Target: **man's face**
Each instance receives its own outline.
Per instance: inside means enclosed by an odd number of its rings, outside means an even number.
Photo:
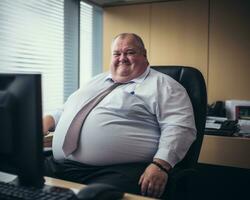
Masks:
[[[137,42],[133,37],[134,36],[128,36],[124,38],[120,38],[118,37],[114,42],[112,48],[111,68],[112,79],[115,81],[120,82],[126,82],[140,76],[146,69],[148,65],[148,61],[146,57],[146,51],[140,48]]]

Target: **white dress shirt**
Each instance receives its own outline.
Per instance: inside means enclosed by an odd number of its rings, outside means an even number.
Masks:
[[[185,89],[176,81],[170,77],[162,73],[156,71],[148,67],[146,71],[139,77],[132,80],[128,83],[117,87],[109,94],[90,112],[83,125],[78,149],[71,155],[66,158],[79,162],[92,165],[104,165],[135,162],[151,162],[154,158],[158,158],[167,161],[172,167],[183,158],[196,136],[196,132],[192,106]],[[109,73],[103,73],[93,78],[87,85],[87,87],[79,89],[70,96],[64,105],[63,109],[50,114],[54,117],[56,123],[56,127],[53,140],[53,154],[56,160],[60,160],[65,158],[62,148],[65,136],[72,120],[77,113],[85,104],[99,93],[109,87],[112,83]]]

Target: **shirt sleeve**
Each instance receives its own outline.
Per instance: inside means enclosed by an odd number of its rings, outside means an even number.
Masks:
[[[156,114],[158,122],[160,127],[161,133],[158,150],[153,158],[158,158],[166,161],[173,167],[180,161],[182,160],[196,137],[196,132],[195,123],[192,105],[188,95],[185,89],[179,83],[175,83],[170,87],[162,86],[158,96],[156,107]]]

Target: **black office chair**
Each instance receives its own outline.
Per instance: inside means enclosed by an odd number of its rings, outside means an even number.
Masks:
[[[184,199],[192,199],[192,194],[194,194],[192,191],[198,172],[196,169],[203,138],[205,126],[206,117],[207,101],[207,95],[205,82],[203,77],[200,71],[192,67],[180,66],[152,66],[152,68],[158,71],[170,76],[180,83],[186,90],[190,98],[193,107],[197,132],[197,137],[182,161],[177,164],[173,169],[170,174],[165,193],[162,198],[169,200]]]

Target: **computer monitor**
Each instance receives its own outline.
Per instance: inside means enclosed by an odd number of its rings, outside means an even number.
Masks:
[[[8,173],[17,174],[18,185],[27,186],[42,187],[44,184],[43,171],[44,161],[43,152],[42,119],[41,85],[41,74],[26,74],[0,73],[0,170]]]

